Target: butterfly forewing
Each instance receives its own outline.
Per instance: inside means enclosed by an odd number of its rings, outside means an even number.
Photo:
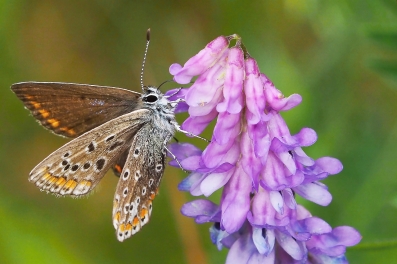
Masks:
[[[106,122],[122,115],[133,111],[142,108],[142,101],[137,99],[142,95],[138,93],[123,89],[103,86],[67,83],[45,82],[26,82],[14,84],[11,88],[32,114],[42,125],[56,134],[74,138]]]
[[[146,124],[149,110],[141,109],[116,118],[104,124],[89,131],[68,143],[63,146],[50,155],[34,168],[30,174],[29,180],[35,183],[41,190],[45,190],[60,195],[68,195],[79,196],[87,193],[92,190],[109,169],[126,149],[130,146],[136,133]]]
[[[137,132],[129,152],[118,183],[114,199],[113,212],[113,222],[118,240],[123,241],[140,230],[149,220],[152,209],[152,202],[156,195],[164,170],[166,154],[165,149],[165,143],[168,142],[170,136],[154,126],[153,123],[147,123]]]

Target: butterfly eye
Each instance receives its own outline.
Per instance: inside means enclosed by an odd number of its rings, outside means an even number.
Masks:
[[[154,95],[149,95],[145,97],[144,96],[143,101],[150,103],[153,103],[157,101],[158,99],[158,97]]]

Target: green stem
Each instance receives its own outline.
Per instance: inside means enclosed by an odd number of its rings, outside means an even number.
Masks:
[[[236,34],[234,34],[226,37],[229,41],[230,42],[232,40],[236,40],[235,48],[236,47],[240,47],[242,50],[244,54],[244,59],[247,59],[251,57],[247,50],[245,46],[242,42],[242,38],[238,35]]]
[[[375,242],[365,243],[361,243],[358,245],[351,248],[349,249],[354,250],[374,250],[390,248],[397,247],[397,240],[391,240],[387,241]]]

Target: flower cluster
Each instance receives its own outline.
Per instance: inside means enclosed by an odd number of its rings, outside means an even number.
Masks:
[[[323,220],[313,216],[295,200],[295,194],[323,206],[329,205],[332,198],[325,185],[319,181],[342,170],[342,165],[339,160],[329,157],[323,157],[315,160],[306,155],[302,148],[313,144],[318,139],[315,131],[309,128],[304,128],[297,134],[291,135],[287,126],[280,113],[298,105],[302,99],[300,95],[294,94],[286,98],[259,69],[256,61],[248,53],[239,36],[233,35],[228,37],[221,36],[211,42],[182,66],[178,64],[171,65],[170,72],[178,84],[188,84],[196,75],[197,77],[191,87],[177,92],[173,89],[166,94],[172,95],[173,99],[183,98],[185,102],[178,105],[177,112],[188,111],[189,116],[182,125],[182,129],[198,135],[216,118],[216,123],[211,141],[203,151],[190,144],[174,144],[169,147],[184,169],[191,171],[190,175],[180,183],[179,190],[188,191],[195,196],[209,196],[218,189],[223,188],[219,205],[205,199],[198,199],[184,205],[181,210],[184,215],[195,218],[196,223],[214,222],[210,232],[212,242],[220,249],[224,247],[230,248],[226,263],[346,263],[345,252],[346,246],[356,245],[361,239],[360,234],[353,228],[346,226],[338,227],[333,229]],[[230,47],[231,40],[236,40],[235,46]],[[178,166],[174,160],[171,165]]]

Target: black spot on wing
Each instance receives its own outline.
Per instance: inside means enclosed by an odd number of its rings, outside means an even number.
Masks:
[[[90,153],[94,151],[95,149],[95,147],[92,141],[87,147],[87,152]]]
[[[100,171],[101,170],[102,170],[105,164],[106,160],[103,158],[101,158],[97,160],[96,163],[96,169]]]

